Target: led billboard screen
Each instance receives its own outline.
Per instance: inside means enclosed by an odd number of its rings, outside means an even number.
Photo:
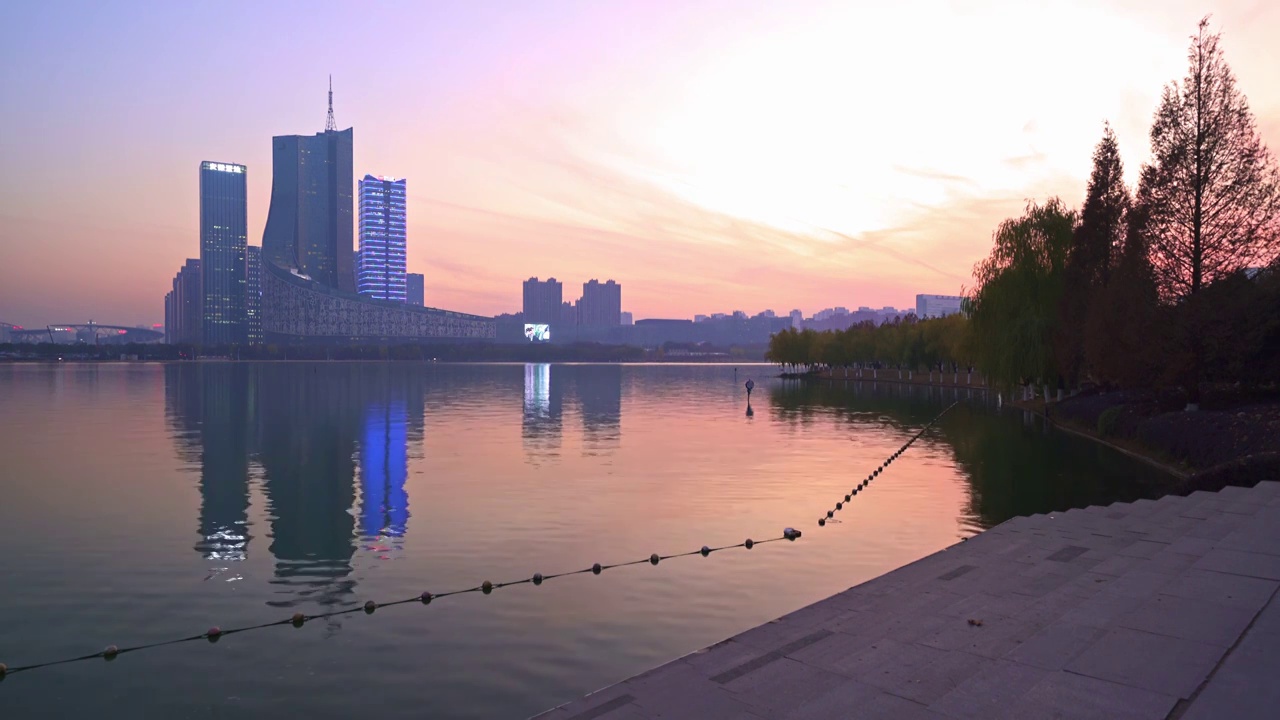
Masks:
[[[545,343],[550,341],[550,329],[548,324],[524,324],[524,334],[527,340],[531,342]]]

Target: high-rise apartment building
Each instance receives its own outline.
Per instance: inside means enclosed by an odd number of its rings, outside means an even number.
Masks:
[[[247,202],[246,169],[243,165],[205,161],[201,163],[199,179],[200,207],[200,262],[203,298],[202,306],[203,322],[201,341],[207,345],[243,344],[246,340],[246,280]]]
[[[326,286],[355,293],[355,281],[353,258],[353,133],[351,128],[339,131],[332,124],[332,92],[330,92],[330,115],[327,130],[312,136],[277,136],[273,138],[273,174],[271,200],[262,244],[263,260],[279,267],[295,271]]]
[[[246,326],[247,342],[251,345],[263,345],[262,322],[262,287],[261,248],[257,246],[247,246],[246,261]]]
[[[202,307],[203,303],[201,261],[197,259],[188,259],[175,276],[172,282],[172,289],[165,297],[165,342],[171,344],[201,344],[203,320]]]
[[[916,299],[916,314],[919,319],[943,317],[962,312],[962,297],[956,296],[917,294]]]
[[[619,325],[621,321],[621,286],[612,279],[603,284],[595,279],[583,284],[579,324],[588,327],[606,327]]]
[[[424,306],[425,288],[424,275],[419,273],[406,273],[406,301],[408,305],[419,307]]]
[[[632,312],[626,311],[620,312],[620,324],[628,326],[634,324],[634,317]]]
[[[545,281],[539,281],[537,277],[533,277],[523,282],[523,314],[525,323],[557,325],[561,322],[561,314],[563,290],[562,283],[553,278],[549,278]]]
[[[357,268],[357,291],[362,295],[375,299],[405,303],[406,297],[406,179],[367,175],[359,181],[359,250]]]

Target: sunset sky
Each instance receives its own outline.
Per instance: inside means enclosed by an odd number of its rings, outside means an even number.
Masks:
[[[1105,119],[1115,127],[1131,181],[1148,154],[1147,130],[1163,84],[1185,75],[1188,38],[1208,12],[1269,146],[1280,150],[1280,6],[1271,0],[1155,0],[823,2],[635,1],[586,2],[77,2],[5,3],[0,10],[0,164],[0,320],[27,325],[82,321],[147,324],[163,321],[163,296],[183,259],[198,256],[198,165],[203,160],[244,163],[249,173],[249,243],[260,245],[270,195],[272,135],[315,133],[324,127],[326,81],[332,72],[337,123],[355,130],[355,172],[408,177],[409,270],[426,274],[427,305],[487,315],[520,309],[520,281],[534,275],[562,279],[568,299],[591,277],[623,283],[623,307],[642,319],[741,310],[913,305],[916,292],[957,294],[989,247],[992,229],[1030,200],[1056,195],[1078,206]]]

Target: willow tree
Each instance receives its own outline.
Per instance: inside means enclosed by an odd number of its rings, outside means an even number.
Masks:
[[[1029,203],[1023,216],[1004,221],[994,234],[994,246],[989,257],[974,268],[976,284],[969,303],[974,359],[993,383],[1004,386],[1056,379],[1059,369],[1054,356],[1054,333],[1065,281],[1065,271],[1078,213],[1067,208],[1055,197],[1042,205]]]
[[[1208,18],[1204,18],[1188,52],[1189,68],[1184,81],[1166,86],[1151,131],[1151,164],[1144,168],[1140,201],[1150,208],[1148,232],[1152,265],[1163,301],[1182,307],[1177,328],[1189,360],[1184,381],[1189,394],[1189,410],[1198,406],[1198,384],[1203,375],[1200,325],[1212,316],[1195,301],[1206,285],[1252,265],[1270,262],[1280,249],[1280,173],[1257,131],[1256,122],[1221,49],[1219,33],[1208,33]]]

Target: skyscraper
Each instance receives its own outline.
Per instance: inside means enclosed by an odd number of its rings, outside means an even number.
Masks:
[[[172,282],[172,289],[165,297],[165,342],[171,344],[200,344],[202,332],[202,307],[203,303],[201,261],[197,259],[188,259],[175,276]]]
[[[419,307],[424,306],[424,275],[419,273],[406,273],[406,301],[408,305]]]
[[[367,175],[359,181],[359,250],[357,276],[358,293],[376,299],[406,303],[406,179]]]
[[[557,325],[561,322],[561,308],[563,289],[562,283],[553,278],[549,278],[545,281],[539,281],[537,277],[533,277],[523,283],[523,314],[525,323]]]
[[[242,165],[204,161],[200,167],[200,265],[202,276],[202,343],[208,345],[243,344],[246,340],[246,271],[247,215],[246,168]]]
[[[261,281],[261,248],[257,246],[247,246],[246,263],[246,288],[247,342],[251,345],[263,345],[261,307],[262,290]]]
[[[579,325],[590,327],[606,327],[619,325],[621,321],[621,285],[612,280],[602,284],[597,280],[593,279],[583,285],[583,292],[580,309]]]
[[[263,260],[279,267],[294,270],[326,286],[354,293],[352,165],[353,132],[351,128],[339,131],[332,125],[332,94],[330,90],[330,121],[325,131],[312,136],[277,136],[273,138],[273,175],[271,201],[262,244]]]

